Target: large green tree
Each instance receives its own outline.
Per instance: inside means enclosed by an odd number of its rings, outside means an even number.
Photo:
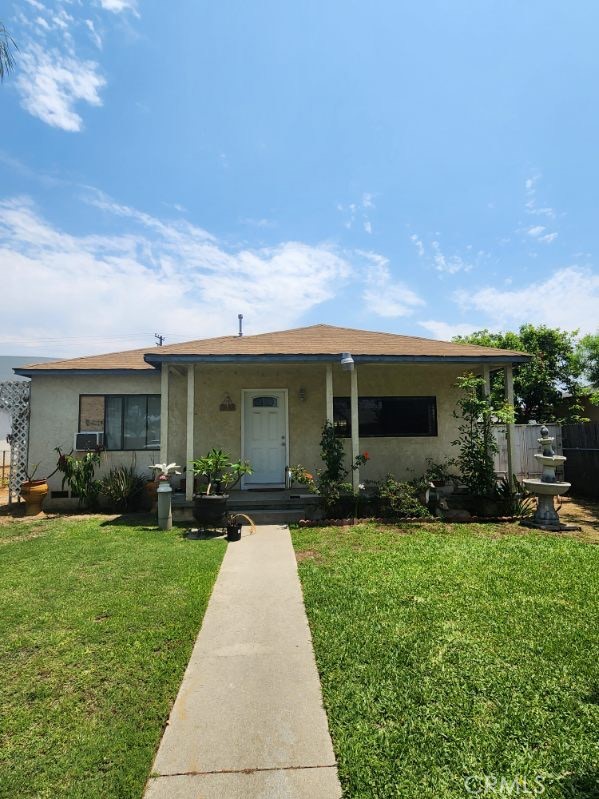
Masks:
[[[589,334],[581,338],[579,345],[579,351],[582,361],[585,375],[593,388],[599,390],[599,332],[593,334]]]
[[[0,21],[0,81],[4,80],[4,76],[14,68],[14,63],[13,50],[17,49],[14,41],[7,31],[3,23]]]
[[[576,332],[569,332],[541,325],[526,324],[521,326],[518,332],[511,331],[494,333],[484,329],[467,336],[456,336],[454,341],[525,352],[532,356],[529,363],[514,365],[514,386],[516,421],[523,424],[533,419],[540,422],[561,421],[581,421],[584,417],[580,400],[589,392],[584,383],[585,361]],[[504,390],[502,373],[498,372],[492,378],[492,390],[495,402],[499,402]],[[564,394],[569,398],[564,401]]]

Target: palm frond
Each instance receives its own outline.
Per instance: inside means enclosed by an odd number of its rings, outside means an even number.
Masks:
[[[13,53],[13,49],[18,51],[18,47],[13,39],[7,31],[4,25],[0,22],[0,81],[3,81],[5,75],[14,69],[15,63]]]

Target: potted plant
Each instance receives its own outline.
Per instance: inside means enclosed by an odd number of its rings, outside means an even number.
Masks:
[[[42,511],[42,504],[49,491],[48,482],[48,478],[34,479],[40,464],[38,462],[34,467],[31,473],[26,472],[27,480],[20,484],[20,495],[25,503],[25,516],[34,516],[39,515]]]
[[[206,526],[219,527],[225,527],[226,512],[228,496],[227,490],[231,488],[240,480],[243,475],[252,473],[252,466],[246,461],[232,462],[229,454],[220,449],[213,448],[203,457],[192,462],[193,473],[200,478],[205,486],[205,490],[194,495],[194,517],[198,523]]]

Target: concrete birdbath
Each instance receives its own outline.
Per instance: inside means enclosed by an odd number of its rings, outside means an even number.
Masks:
[[[554,531],[577,530],[581,528],[561,523],[554,505],[554,497],[564,495],[570,488],[572,483],[556,480],[556,468],[566,461],[566,456],[555,455],[553,448],[554,437],[549,436],[549,431],[546,426],[542,426],[540,432],[541,436],[538,441],[543,451],[533,456],[542,465],[542,473],[541,478],[531,478],[523,480],[525,488],[537,496],[537,508],[533,518],[520,522],[525,526]]]

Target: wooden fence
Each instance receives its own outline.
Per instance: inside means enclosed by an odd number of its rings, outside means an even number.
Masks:
[[[542,470],[533,455],[541,451],[539,443],[541,425],[518,424],[514,426],[514,456],[513,470],[520,481],[524,477],[537,477],[541,475]],[[495,458],[495,471],[501,475],[508,475],[507,441],[505,425],[498,425],[493,428],[499,451]],[[553,446],[555,454],[562,455],[562,427],[557,424],[547,424],[549,435],[555,438]],[[557,473],[561,477],[559,469]]]
[[[571,494],[599,498],[599,422],[588,422],[590,423],[568,424],[563,426],[563,450],[567,460],[565,464],[565,479],[572,483]]]

